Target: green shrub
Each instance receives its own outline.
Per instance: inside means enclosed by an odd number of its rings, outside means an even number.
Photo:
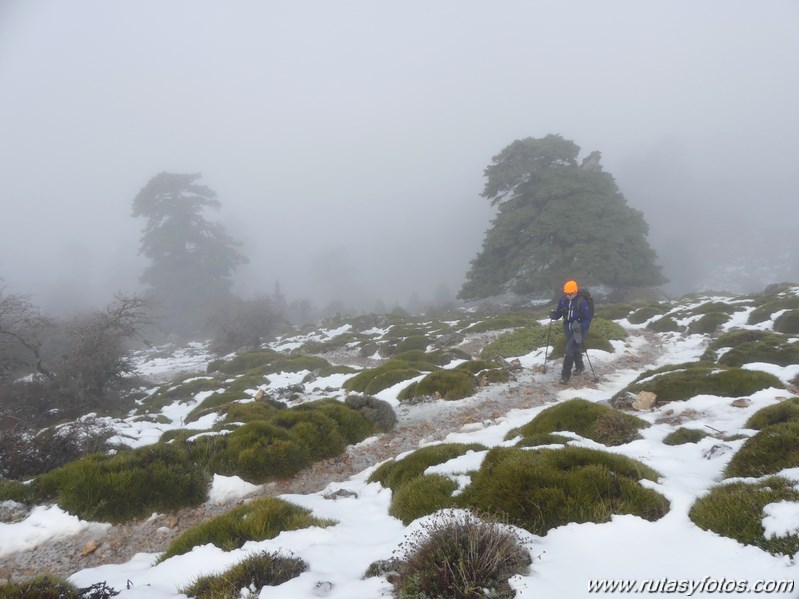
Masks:
[[[35,486],[14,480],[4,479],[0,479],[0,501],[14,501],[25,504],[30,504],[34,502],[37,495]]]
[[[200,465],[193,462],[185,448],[178,445],[155,444],[111,456],[96,454],[78,460],[41,476],[36,481],[38,492],[42,498],[55,498],[59,506],[82,519],[117,523],[148,515],[154,512],[170,512],[184,507],[200,505],[206,500],[210,478]]]
[[[405,545],[404,555],[392,565],[399,575],[394,583],[398,597],[408,599],[439,598],[470,598],[489,597],[497,599],[510,599],[516,595],[508,583],[509,577],[526,572],[531,562],[530,555],[517,535],[506,527],[486,517],[479,518],[467,513],[466,517],[450,516],[441,521],[429,524]]]
[[[439,396],[446,400],[456,400],[471,396],[475,393],[477,386],[477,380],[475,376],[464,370],[453,369],[438,371],[428,374],[420,381],[402,390],[398,395],[399,401],[420,397]]]
[[[672,446],[680,445],[690,443],[696,443],[708,435],[704,430],[681,427],[666,436],[663,440],[664,444]]]
[[[364,414],[343,402],[333,399],[324,399],[300,405],[297,410],[301,411],[306,410],[318,411],[334,421],[337,425],[339,431],[349,445],[357,443],[374,433],[374,428],[372,424]]]
[[[525,327],[536,328],[541,326],[536,322],[540,317],[536,312],[526,311],[518,311],[492,316],[479,321],[463,329],[463,333],[474,333],[506,329]]]
[[[308,509],[290,503],[276,497],[265,497],[243,505],[185,531],[176,538],[157,561],[162,562],[174,556],[187,553],[195,547],[210,543],[221,549],[228,551],[242,547],[247,541],[259,541],[273,538],[283,531],[296,530],[313,526],[326,527],[335,522],[315,518]]]
[[[725,476],[730,477],[757,477],[777,473],[784,468],[799,468],[799,421],[795,420],[767,426],[746,441],[743,445],[735,454],[725,469]]]
[[[373,394],[391,386],[397,382],[418,376],[421,372],[416,366],[407,361],[395,359],[390,359],[377,367],[365,370],[344,382],[343,388],[348,391],[369,394]],[[393,371],[400,371],[400,373],[395,375],[387,376],[380,381],[379,377]],[[379,379],[378,383],[373,384],[374,379]],[[375,391],[372,387],[381,387]],[[396,380],[392,384],[390,380]],[[373,389],[368,392],[367,389]]]
[[[395,355],[392,359],[406,362],[420,370],[435,370],[439,367],[447,365],[455,359],[470,359],[470,356],[464,352],[456,349],[442,350],[435,350],[431,352],[427,352],[417,349],[402,352]]]
[[[659,474],[635,460],[619,455],[577,447],[568,446],[561,449],[545,449],[493,448],[486,456],[479,471],[472,476],[472,483],[456,498],[461,507],[469,507],[502,515],[511,523],[539,535],[544,535],[553,528],[572,522],[608,522],[613,514],[632,514],[651,521],[661,518],[669,509],[668,501],[658,493],[639,484],[641,478],[656,480]]]
[[[515,447],[538,447],[544,445],[554,445],[552,444],[564,445],[571,441],[571,438],[560,435],[549,433],[534,433],[524,436],[516,443]]]
[[[691,323],[688,327],[688,334],[711,334],[719,327],[729,321],[730,315],[724,312],[717,311],[715,312],[709,312],[705,314],[697,320]]]
[[[224,416],[224,423],[245,423],[260,420],[266,420],[278,410],[275,406],[263,401],[254,401],[228,403],[221,412]]]
[[[671,332],[679,332],[685,328],[678,324],[674,319],[669,316],[664,316],[647,324],[646,328],[651,331],[660,333]]]
[[[540,347],[544,347],[547,339],[547,328],[539,326],[523,327],[502,335],[485,346],[480,353],[481,358],[488,360],[500,357],[506,358],[524,355]],[[553,325],[550,337],[550,344],[554,342],[554,337],[558,334],[563,335],[562,331]]]
[[[394,354],[396,354],[412,350],[418,350],[425,351],[428,346],[431,343],[427,336],[420,335],[414,335],[404,339],[397,344],[394,349]]]
[[[420,371],[410,368],[406,369],[395,369],[377,373],[363,388],[362,392],[368,395],[376,394],[397,384],[415,377],[419,375]]]
[[[391,505],[389,513],[407,525],[417,518],[431,514],[441,509],[452,506],[453,502],[452,494],[458,488],[458,484],[446,476],[437,474],[421,475],[400,486],[392,496]]]
[[[455,368],[457,369],[464,370],[475,375],[483,371],[500,368],[499,364],[491,360],[473,359],[460,364]]]
[[[252,589],[257,595],[264,586],[276,586],[295,578],[308,569],[308,565],[300,558],[282,556],[277,553],[263,552],[251,556],[220,574],[199,577],[190,585],[180,591],[185,594],[196,599],[221,599],[225,598],[236,599],[241,596],[240,592],[242,588]]]
[[[770,319],[774,313],[783,310],[790,310],[799,308],[799,297],[791,295],[783,295],[779,296],[767,296],[760,299],[760,305],[755,308],[749,315],[747,323],[751,325],[762,323]]]
[[[775,319],[774,324],[774,330],[781,333],[794,335],[799,334],[799,310],[794,309],[785,312]]]
[[[724,302],[713,301],[715,302],[703,302],[689,308],[685,308],[673,314],[674,317],[680,319],[713,313],[718,313],[730,315],[743,308],[741,305]]]
[[[603,305],[596,305],[595,310],[595,317],[607,320],[616,320],[624,318],[627,318],[634,308],[628,304],[607,304]]]
[[[708,348],[703,356],[703,360],[712,360],[724,365],[739,367],[747,363],[760,362],[776,364],[782,366],[799,363],[799,344],[792,343],[789,337],[771,332],[755,330],[736,330],[723,334],[709,344]],[[721,349],[728,349],[719,356]]]
[[[380,465],[368,478],[368,482],[378,482],[384,486],[396,492],[400,486],[422,475],[428,467],[446,462],[454,458],[465,454],[469,451],[482,451],[487,449],[483,445],[475,444],[448,443],[424,447],[419,449],[399,460],[391,460]]]
[[[212,469],[218,474],[237,475],[252,483],[258,484],[277,478],[292,476],[312,463],[310,450],[302,444],[285,429],[265,421],[255,421],[246,424],[222,438],[203,438],[192,443],[198,452],[210,447]]]
[[[82,599],[83,595],[78,588],[69,582],[53,576],[45,574],[37,576],[35,578],[17,581],[10,581],[0,584],[0,598],[5,599]]]
[[[631,324],[641,324],[658,315],[664,314],[667,310],[665,307],[658,305],[654,305],[650,306],[645,306],[637,309],[626,317]]]
[[[623,390],[614,396],[612,404],[624,398],[637,395],[641,391],[649,391],[655,393],[659,402],[683,401],[700,394],[706,394],[727,397],[744,397],[769,387],[784,388],[782,382],[776,377],[765,372],[735,368],[728,368],[701,362],[670,366],[645,372]]]
[[[389,403],[371,396],[365,395],[355,395],[349,394],[344,401],[347,405],[357,410],[379,431],[385,432],[393,429],[397,421],[396,414]]]
[[[761,409],[751,416],[745,424],[745,428],[760,430],[771,425],[787,422],[794,422],[799,421],[799,398],[795,397],[783,400],[778,403]]]
[[[319,411],[303,409],[281,410],[270,419],[269,423],[287,430],[293,439],[299,444],[307,449],[312,460],[314,461],[335,456],[343,452],[346,447],[347,442],[335,420]]]
[[[534,435],[564,431],[571,431],[600,443],[610,446],[620,445],[640,438],[638,430],[651,426],[646,421],[631,415],[625,414],[615,409],[582,399],[572,399],[547,408],[523,426],[513,429],[506,434],[505,441],[520,435],[524,438]]]
[[[292,355],[287,355],[271,350],[254,350],[239,353],[229,360],[214,360],[208,364],[207,369],[209,373],[217,371],[228,375],[243,374],[255,371],[261,374],[267,374],[271,372],[299,372],[303,370],[313,371],[331,366],[328,362],[322,358],[315,356],[309,356],[300,354]]]
[[[773,554],[793,556],[799,551],[799,536],[793,534],[782,537],[765,537],[765,530],[762,524],[764,506],[781,501],[799,502],[799,492],[792,481],[779,477],[770,477],[757,483],[736,482],[719,485],[711,489],[709,493],[696,501],[689,512],[689,518],[699,527],[736,540],[741,543],[758,547]]]

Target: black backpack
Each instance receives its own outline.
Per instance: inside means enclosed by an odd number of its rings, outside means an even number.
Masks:
[[[583,301],[588,302],[589,319],[593,319],[595,311],[593,298],[589,290],[582,288],[577,293],[577,298],[579,298],[577,305],[578,310],[580,309]]]

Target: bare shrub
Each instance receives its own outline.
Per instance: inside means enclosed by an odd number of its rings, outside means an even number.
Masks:
[[[507,582],[512,575],[525,573],[532,560],[517,533],[508,527],[484,515],[477,516],[470,512],[442,512],[440,519],[432,520],[407,541],[399,550],[401,554],[395,562],[398,574],[393,583],[400,597],[416,598],[431,597],[466,599],[487,597],[510,598],[516,595]]]

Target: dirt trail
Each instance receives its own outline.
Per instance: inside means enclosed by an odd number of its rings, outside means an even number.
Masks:
[[[557,384],[560,361],[549,362],[549,372],[543,376],[533,373],[541,368],[513,370],[511,382],[484,387],[473,397],[458,401],[434,401],[399,406],[396,410],[398,420],[395,429],[380,435],[375,441],[349,447],[346,453],[317,463],[299,473],[293,478],[264,485],[256,494],[249,497],[290,493],[306,494],[322,491],[331,483],[344,481],[365,469],[404,452],[416,449],[423,443],[443,440],[449,433],[460,431],[466,425],[488,425],[500,421],[509,410],[529,408],[554,401],[564,388]],[[0,579],[19,579],[45,573],[66,577],[80,570],[105,564],[124,563],[138,553],[156,553],[164,551],[172,540],[184,531],[245,501],[245,499],[184,509],[176,513],[156,516],[151,519],[113,526],[101,531],[86,531],[63,539],[50,541],[33,549],[0,558]],[[641,331],[646,341],[637,355],[622,354],[596,368],[598,376],[606,376],[619,369],[644,369],[661,355],[660,339],[652,333]],[[485,335],[460,346],[473,355],[495,335]],[[589,372],[574,378],[574,387],[596,387]],[[332,363],[353,363],[354,357],[343,354],[332,356],[326,353],[325,358]]]

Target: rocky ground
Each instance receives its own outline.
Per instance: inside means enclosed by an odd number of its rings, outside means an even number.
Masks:
[[[515,369],[511,382],[484,388],[474,397],[458,401],[432,401],[397,407],[397,424],[395,429],[368,442],[349,447],[344,455],[317,463],[290,479],[274,482],[262,487],[256,495],[277,495],[285,493],[307,494],[322,491],[331,483],[347,480],[351,476],[398,454],[418,448],[420,444],[443,439],[450,433],[461,430],[465,425],[486,425],[496,422],[512,409],[528,408],[553,401],[563,388],[558,383],[560,363],[549,363],[547,381],[534,381],[531,370]],[[221,504],[208,504],[195,508],[188,508],[173,514],[157,515],[149,519],[84,532],[64,539],[50,541],[31,550],[6,556],[0,560],[0,579],[19,579],[45,573],[66,577],[79,570],[111,563],[124,563],[138,553],[156,553],[164,551],[172,540],[182,532],[245,501],[241,499]],[[644,369],[660,355],[659,339],[647,333],[648,341],[641,356],[622,355],[612,362],[604,364],[597,375],[601,377],[616,369]],[[483,336],[459,347],[473,354],[493,336]],[[333,363],[353,363],[354,356],[325,354],[324,358]],[[581,387],[595,385],[589,370],[573,381]]]

